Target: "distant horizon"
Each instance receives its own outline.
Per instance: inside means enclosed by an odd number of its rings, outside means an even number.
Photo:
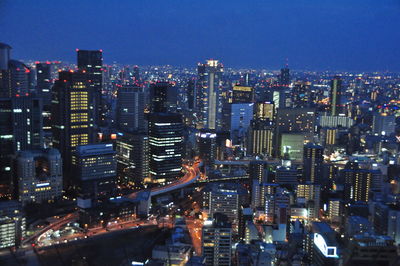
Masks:
[[[13,58],[58,59],[70,62],[75,62],[75,49],[104,49],[106,62],[118,61],[122,64],[153,65],[173,65],[190,66],[207,58],[218,58],[226,65],[234,68],[279,69],[285,64],[287,58],[292,69],[303,69],[311,71],[400,72],[400,50],[398,44],[400,40],[400,0],[351,0],[300,0],[296,1],[284,0],[261,1],[225,0],[218,1],[172,0],[132,1],[122,0],[117,3],[103,0],[93,1],[83,1],[71,0],[67,2],[44,0],[34,1],[12,0],[1,0],[0,5],[0,28],[2,40],[13,46]]]

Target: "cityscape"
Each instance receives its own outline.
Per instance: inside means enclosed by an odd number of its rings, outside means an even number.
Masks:
[[[178,38],[188,38],[188,48],[182,51],[182,62],[175,54],[159,56],[147,49],[126,51],[103,38],[94,47],[83,41],[91,33],[77,30],[74,49],[59,46],[55,57],[51,34],[29,40],[40,43],[47,37],[50,43],[33,52],[13,28],[3,31],[1,14],[30,11],[39,12],[32,3],[0,4],[0,265],[77,266],[179,265],[302,266],[400,265],[400,70],[397,58],[399,52],[365,53],[362,71],[359,62],[351,62],[356,56],[324,66],[311,58],[331,53],[322,49],[293,61],[302,50],[301,41],[292,43],[288,53],[272,56],[280,62],[278,67],[273,63],[260,66],[256,54],[263,58],[265,51],[242,50],[251,60],[246,61],[229,48],[203,56],[207,48],[190,50],[190,43],[200,36],[186,36],[183,29]],[[155,3],[147,4],[154,8],[154,17],[139,17],[143,5],[137,6],[138,26],[146,22],[154,30],[160,21],[158,14],[165,11],[167,18],[181,12],[186,19],[188,8],[196,9],[199,3],[166,6]],[[358,8],[368,8],[377,19],[392,6],[386,2],[382,9],[368,1]],[[251,9],[255,16],[269,3],[234,11],[245,16]],[[115,12],[99,5],[86,17],[96,19],[96,15]],[[353,11],[354,5],[342,3],[343,20]],[[117,17],[98,32],[120,26]],[[36,21],[44,32],[51,27],[46,19]],[[257,40],[250,29],[239,35],[253,41]],[[160,51],[167,48],[168,38],[159,42]],[[42,7],[55,11],[66,3]],[[400,12],[398,4],[387,17]],[[136,63],[128,53],[139,53]],[[166,26],[181,26],[165,19]],[[221,18],[230,17],[230,13],[221,11]],[[137,24],[133,23],[121,26],[124,30]],[[321,11],[331,6],[325,3],[320,5]],[[324,38],[322,32],[315,32],[316,38]],[[360,43],[356,36],[348,42]],[[386,44],[373,49],[385,50]],[[95,1],[87,1],[87,6],[95,5]],[[282,7],[271,4],[280,12]],[[191,60],[201,55],[201,61]],[[15,9],[19,5],[26,10]],[[126,58],[119,60],[125,52]]]

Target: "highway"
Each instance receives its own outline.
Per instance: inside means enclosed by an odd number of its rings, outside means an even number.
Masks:
[[[182,188],[196,181],[200,175],[199,167],[201,163],[200,161],[195,163],[191,166],[187,165],[183,165],[186,171],[185,175],[183,177],[176,181],[161,187],[152,188],[149,195],[153,196],[172,191],[178,189]],[[73,213],[69,214],[55,222],[47,226],[34,234],[23,241],[23,244],[26,244],[35,242],[37,243],[40,237],[50,230],[54,231],[58,230],[63,226],[78,219],[78,212]],[[124,225],[116,225],[116,228],[112,228],[115,230],[126,228],[127,226],[131,226],[141,222],[129,222]],[[130,199],[135,199],[139,194],[145,190],[142,190],[123,196]],[[110,232],[100,228],[97,230],[93,230],[87,235],[91,235],[99,233],[105,233]],[[83,236],[79,233],[78,235],[70,236],[63,239],[59,239],[58,243],[59,242],[67,240],[73,240],[75,237],[80,238]]]

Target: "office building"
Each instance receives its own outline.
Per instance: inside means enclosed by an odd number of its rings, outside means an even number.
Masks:
[[[206,221],[203,227],[202,232],[202,254],[206,259],[206,265],[231,266],[232,239],[232,230],[231,225],[228,221],[228,219],[224,214],[216,213],[211,220]]]
[[[301,161],[303,160],[304,150],[304,144],[306,144],[308,140],[308,137],[306,133],[283,133],[280,137],[280,154],[281,158],[289,158],[292,160],[296,160]]]
[[[198,66],[198,91],[197,100],[199,104],[201,119],[204,127],[210,129],[219,130],[222,124],[221,117],[222,110],[221,91],[223,69],[223,65],[217,60],[207,60],[207,62],[203,64],[199,63]]]
[[[149,139],[147,134],[135,133],[132,134],[128,133],[123,133],[123,136],[118,137],[116,142],[117,162],[117,170],[118,178],[120,182],[134,188],[141,188],[145,180],[149,178]]]
[[[55,149],[47,149],[45,150],[37,150],[23,151],[19,152],[16,160],[17,164],[16,174],[17,172],[18,194],[18,198],[22,205],[25,205],[29,203],[38,203],[54,201],[56,199],[61,198],[63,185],[62,164],[61,154]]]
[[[235,144],[241,143],[244,139],[251,122],[253,118],[253,113],[254,103],[247,104],[249,103],[245,103],[243,104],[230,104],[230,108],[231,112],[230,117],[230,130],[232,142]]]
[[[321,186],[319,185],[313,184],[307,183],[309,184],[298,184],[296,189],[297,203],[302,203],[303,205],[304,203],[307,208],[307,218],[312,220],[317,219],[319,218],[320,204],[320,198]]]
[[[149,145],[150,157],[149,161],[150,175],[154,182],[161,183],[168,183],[176,179],[181,175],[182,167],[183,139],[183,129],[182,118],[179,114],[157,113],[149,114]]]
[[[250,162],[248,172],[250,181],[251,180],[258,180],[259,183],[269,183],[268,176],[267,161],[255,160]]]
[[[276,168],[275,183],[282,184],[282,185],[286,184],[291,185],[297,185],[299,181],[299,171],[296,167],[292,166],[280,166]]]
[[[350,162],[346,164],[345,169],[341,170],[341,175],[344,181],[344,199],[347,201],[361,201],[368,202],[371,184],[373,178],[373,174],[371,170],[364,169],[360,169],[357,163],[352,163]]]
[[[322,222],[313,222],[311,231],[312,233],[311,237],[312,241],[312,255],[311,259],[314,266],[315,265],[322,266],[337,265],[339,261],[338,262],[340,252],[339,249],[339,245],[336,239],[336,234],[334,230],[326,223]]]
[[[349,117],[342,115],[335,116],[329,115],[323,115],[319,116],[319,124],[321,127],[338,128],[336,127],[350,128],[354,125],[355,121],[350,117]]]
[[[0,201],[0,249],[7,248],[20,247],[21,241],[25,236],[26,232],[26,220],[23,213],[21,204],[16,201]]]
[[[343,93],[342,88],[342,79],[336,75],[331,82],[330,97],[330,108],[331,116],[336,116],[340,113],[342,112],[341,97]]]
[[[254,120],[265,120],[274,121],[275,117],[275,106],[273,102],[256,102],[254,106]]]
[[[166,82],[160,82],[162,81],[151,84],[150,89],[151,108],[151,112],[155,113],[159,112],[161,113],[172,112],[176,112],[177,108],[177,89],[172,83]]]
[[[74,72],[64,71],[59,73],[59,78],[55,83],[53,89],[52,112],[52,117],[53,123],[52,127],[53,139],[53,147],[59,150],[63,158],[64,180],[67,186],[70,182],[72,177],[68,174],[67,169],[71,169],[72,154],[74,153],[77,146],[90,144],[94,143],[94,128],[95,116],[93,101],[93,90],[91,86],[86,73],[80,72]]]
[[[104,123],[105,116],[104,112],[105,112],[102,99],[103,81],[103,50],[83,50],[77,49],[77,65],[79,70],[86,73],[88,81],[90,81],[88,84],[92,91],[92,99],[90,99],[94,109],[94,124],[99,125]]]
[[[280,86],[283,86],[288,87],[290,84],[290,71],[287,65],[285,67],[281,69],[280,74],[278,77],[278,82]]]
[[[217,135],[215,132],[216,131],[203,129],[196,134],[197,144],[198,153],[200,158],[203,162],[204,164],[208,166],[212,166],[213,165],[217,155],[217,145],[216,141]]]
[[[10,88],[8,96],[5,95],[5,97],[10,97],[16,96],[25,95],[30,93],[31,86],[30,85],[30,75],[31,71],[29,67],[22,62],[15,60],[9,60],[8,64]]]
[[[187,96],[187,105],[189,110],[196,110],[197,106],[196,95],[197,94],[196,87],[196,82],[194,78],[192,78],[188,80],[186,88]]]
[[[323,154],[324,150],[322,146],[312,143],[308,143],[304,146],[303,163],[303,172],[304,170],[303,179],[308,182],[319,184],[323,183],[322,174],[323,176]]]
[[[247,155],[260,155],[269,157],[273,155],[273,144],[274,130],[274,126],[272,122],[260,120],[252,120],[248,129],[247,136]]]
[[[379,114],[374,114],[373,116],[373,120],[372,131],[374,134],[390,136],[391,134],[395,133],[396,123],[396,117],[391,115],[387,115],[386,113],[383,113]]]
[[[73,156],[73,167],[75,175],[74,183],[76,184],[79,196],[82,198],[92,198],[90,199],[107,198],[114,194],[116,187],[116,157],[115,152],[113,149],[113,144],[105,144],[80,145],[76,147],[76,150]]]
[[[131,133],[136,132],[142,132],[145,130],[144,115],[144,106],[145,96],[142,87],[126,86],[124,87],[118,88],[116,119],[118,129],[127,132]]]
[[[253,103],[254,101],[254,95],[253,88],[248,86],[244,86],[234,85],[232,91],[232,103],[236,104],[239,103]]]

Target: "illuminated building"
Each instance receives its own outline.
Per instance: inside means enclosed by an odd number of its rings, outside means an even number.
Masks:
[[[156,113],[176,112],[177,106],[177,90],[175,86],[168,82],[156,82],[150,86],[151,111],[151,112]]]
[[[335,116],[333,116],[323,115],[319,117],[319,125],[322,127],[326,127],[335,128],[340,127],[349,128],[353,126],[354,124],[354,120],[351,118],[343,115]]]
[[[343,261],[343,265],[347,266],[354,265],[397,265],[398,263],[397,247],[394,242],[393,239],[388,236],[384,235],[377,235],[369,233],[356,235],[350,239],[346,249],[344,251]]]
[[[337,128],[324,128],[320,130],[322,131],[321,132],[322,140],[325,146],[332,146],[337,144],[337,143],[336,139],[339,131]]]
[[[323,178],[322,180],[323,170],[323,155],[324,149],[322,146],[312,143],[308,143],[304,146],[303,161],[303,172],[304,170],[303,178],[305,181],[318,184],[322,184]]]
[[[310,219],[318,219],[319,217],[320,203],[320,195],[321,189],[320,185],[312,184],[299,184],[298,183],[296,192],[297,194],[297,199],[298,203],[304,203],[307,207],[307,218]]]
[[[340,77],[336,76],[331,82],[330,97],[330,108],[331,116],[337,116],[342,111],[341,108],[341,97],[343,92],[342,91],[342,81]]]
[[[274,121],[274,117],[275,113],[274,114],[275,109],[274,104],[273,102],[257,102],[256,104],[255,102],[254,113],[254,120],[265,120]]]
[[[0,201],[0,251],[4,248],[20,247],[21,241],[25,236],[26,220],[22,211],[22,207],[20,203],[16,201]]]
[[[383,135],[389,136],[395,132],[396,124],[396,117],[394,116],[386,115],[386,113],[382,113],[384,114],[374,114],[373,116],[373,120],[372,131],[374,134]]]
[[[314,136],[315,124],[315,110],[312,108],[279,108],[277,112],[276,127],[276,145],[282,144],[276,148],[276,153],[282,156],[285,152],[285,150],[280,149],[282,146],[283,140],[281,140],[282,134],[286,133],[301,133],[305,136],[310,139]],[[300,148],[300,156],[296,157],[302,157],[302,148]],[[293,145],[297,146],[294,142]],[[298,143],[302,142],[296,141]]]
[[[216,159],[217,151],[217,145],[216,141],[217,135],[215,131],[202,129],[196,134],[197,140],[197,146],[200,159],[202,160],[204,164],[210,166],[214,164],[214,160]]]
[[[149,114],[149,145],[150,157],[149,161],[150,173],[151,178],[156,182],[161,183],[165,183],[170,182],[181,176],[182,166],[183,140],[183,129],[182,118],[180,114],[158,113]]]
[[[187,83],[186,92],[187,90],[187,101],[188,109],[190,110],[194,110],[197,108],[196,93],[197,95],[195,80],[193,79],[189,79]]]
[[[292,93],[293,105],[296,108],[306,107],[310,107],[312,105],[311,84],[310,82],[296,82],[294,85]]]
[[[343,210],[343,204],[341,200],[339,199],[330,199],[329,202],[328,210],[328,214],[329,220],[333,223],[340,223],[342,222]]]
[[[203,207],[208,208],[209,212],[209,216],[212,217],[216,213],[221,213],[227,216],[235,231],[237,233],[239,222],[239,209],[245,201],[247,197],[247,191],[242,187],[238,184],[232,183],[222,183],[220,184],[211,184],[203,190]]]
[[[289,156],[290,159],[295,160],[303,160],[303,157],[304,151],[303,151],[307,136],[303,133],[282,133],[281,136],[280,151],[281,151],[280,155],[283,159],[285,156]]]
[[[313,222],[312,225],[311,237],[312,241],[312,256],[310,256],[313,263],[313,265],[324,266],[337,265],[339,257],[339,245],[336,240],[336,233],[327,223],[321,222]]]
[[[14,96],[18,94],[23,94],[30,93],[30,72],[31,72],[28,66],[21,62],[16,60],[9,60],[10,86],[10,95],[4,97],[10,97]]]
[[[234,87],[233,85],[232,96],[232,103],[253,103],[254,101],[254,95],[253,88],[248,86],[243,86],[235,85]]]
[[[365,169],[360,169],[357,163],[354,163],[354,166],[351,166],[349,161],[346,165],[345,169],[341,170],[341,174],[344,181],[344,199],[348,201],[361,201],[368,202],[371,184],[373,177],[373,171]]]
[[[221,90],[222,79],[223,69],[223,65],[216,60],[208,60],[205,64],[198,63],[198,83],[197,81],[198,89],[197,100],[199,104],[200,112],[203,124],[205,128],[217,130],[221,129],[221,115],[222,111]]]
[[[246,220],[245,233],[245,237],[244,239],[246,244],[250,244],[251,241],[259,240],[258,231],[253,221],[249,220],[247,222]]]
[[[53,89],[52,112],[52,117],[53,123],[52,127],[53,139],[53,147],[59,150],[63,158],[64,180],[67,186],[71,179],[71,174],[65,171],[71,168],[72,153],[73,154],[77,146],[90,144],[94,142],[94,107],[92,99],[93,95],[93,90],[89,83],[86,73],[80,72],[73,72],[65,71],[59,73],[59,78],[55,83]]]
[[[149,177],[149,139],[146,134],[134,133],[133,134],[127,133],[123,133],[123,136],[119,136],[116,141],[117,161],[117,170],[119,181],[130,186],[134,186],[136,188],[141,187],[145,179]]]
[[[52,94],[51,90],[53,85],[53,80],[54,64],[50,62],[42,62],[44,63],[37,62],[36,65],[37,81],[37,85],[36,87],[38,95],[42,98],[43,102],[43,129],[46,131],[51,131],[51,106]]]
[[[286,86],[286,87],[290,85],[290,71],[287,65],[286,64],[285,68],[282,68],[279,76],[278,77],[278,81],[280,86]]]
[[[126,87],[118,88],[117,107],[116,115],[117,127],[122,131],[131,133],[137,131],[142,132],[145,130],[144,115],[144,104],[145,98],[143,90],[141,87]]]
[[[259,155],[272,156],[273,152],[273,143],[274,127],[272,123],[267,121],[259,120],[252,120],[247,133],[247,154],[252,155]]]
[[[266,161],[256,160],[252,161],[251,161],[249,165],[249,172],[248,170],[250,180],[258,180],[259,184],[260,183],[268,182],[267,163]]]
[[[77,49],[77,65],[79,70],[87,73],[87,78],[90,82],[89,81],[89,85],[93,90],[93,95],[92,102],[94,110],[94,124],[98,125],[102,124],[105,115],[104,105],[102,98],[103,80],[103,61],[102,50],[83,50]]]
[[[230,130],[231,138],[234,144],[241,143],[243,141],[251,121],[253,118],[253,111],[254,103],[249,104],[245,103],[243,104],[230,104],[231,113],[230,114]]]
[[[20,202],[24,205],[31,202],[38,203],[53,201],[61,197],[62,195],[63,182],[62,167],[62,161],[60,153],[55,149],[47,149],[45,150],[37,150],[23,151],[19,152],[17,159],[17,170],[16,168],[18,187],[18,197]]]
[[[133,68],[133,78],[136,83],[138,83],[140,80],[140,71],[138,66],[136,64]]]
[[[205,221],[202,231],[202,254],[206,259],[206,266],[210,265],[231,266],[232,239],[232,230],[231,225],[228,221],[228,219],[224,214],[216,213],[213,220]]]
[[[78,188],[78,192],[81,198],[89,198],[93,199],[109,197],[113,194],[116,187],[116,159],[115,152],[112,144],[92,144],[90,145],[81,145],[76,148],[76,151],[73,157],[73,166],[76,180],[74,180]]]
[[[0,97],[11,97],[12,93],[11,94],[10,74],[8,65],[10,58],[11,50],[12,48],[8,44],[0,43]]]
[[[275,182],[279,184],[283,184],[296,185],[298,184],[299,175],[299,171],[297,168],[293,167],[279,166],[276,170]]]

